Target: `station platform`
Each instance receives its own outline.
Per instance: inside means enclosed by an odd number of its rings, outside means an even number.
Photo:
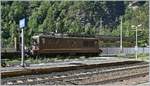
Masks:
[[[33,64],[28,65],[30,66],[24,67],[19,66],[13,67],[7,67],[1,68],[1,74],[2,78],[5,77],[17,76],[22,75],[29,75],[39,73],[46,73],[55,72],[59,72],[71,69],[75,69],[79,67],[83,67],[89,65],[89,66],[108,63],[122,62],[129,61],[136,61],[132,59],[118,59],[110,58],[106,57],[108,58],[102,57],[104,58],[100,57],[94,57],[96,58],[85,59],[75,60],[69,61],[65,61],[55,62],[49,63]]]

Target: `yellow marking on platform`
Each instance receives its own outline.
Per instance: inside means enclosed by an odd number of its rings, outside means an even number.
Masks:
[[[86,72],[86,74],[91,74],[91,72]]]
[[[70,47],[70,49],[62,48],[60,49],[42,49],[45,50],[70,50],[68,51],[73,50],[98,50],[94,48],[84,48],[86,49],[80,48],[75,48],[71,49]]]
[[[50,79],[46,77],[43,79],[47,80]]]
[[[27,79],[28,82],[33,82],[33,80],[31,79]]]
[[[14,83],[12,82],[7,82],[8,85],[12,85]]]
[[[82,73],[82,75],[86,75],[88,73]]]
[[[53,78],[60,78],[57,76],[53,76]]]
[[[19,80],[18,79],[17,83],[23,83],[23,81]]]
[[[80,73],[80,75],[85,75],[87,73]]]
[[[37,82],[38,81],[44,80],[41,78],[37,78]]]
[[[95,73],[99,73],[95,71],[96,72],[93,72],[90,74]]]
[[[68,77],[63,75],[62,75],[61,77]]]
[[[79,75],[81,74],[74,74],[78,76]]]

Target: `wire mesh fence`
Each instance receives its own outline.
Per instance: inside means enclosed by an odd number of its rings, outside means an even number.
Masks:
[[[119,47],[114,47],[116,48],[99,48],[102,49],[103,52],[101,53],[106,55],[109,54],[107,55],[112,54],[119,54],[121,50]],[[130,47],[126,48],[122,48],[122,53],[127,54],[135,54],[135,52],[136,52],[134,47]],[[149,53],[150,50],[149,47],[138,47],[138,51],[137,49],[138,54],[142,53],[145,54]]]

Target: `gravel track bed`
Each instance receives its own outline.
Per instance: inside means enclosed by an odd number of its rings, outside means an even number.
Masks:
[[[119,68],[132,66],[141,65],[147,64],[148,63],[141,62],[139,63],[131,64],[116,66],[104,67],[89,69],[82,69],[69,71],[61,72],[55,72],[47,74],[36,75],[32,75],[22,76],[5,78],[1,79],[1,83],[5,85],[8,84],[21,84],[26,85],[24,84],[29,85],[33,85],[37,84],[36,85],[40,84],[51,85],[61,85],[59,84],[64,85],[73,84],[75,84],[69,81],[69,80],[73,78],[74,79],[76,78],[77,79],[81,77],[74,77],[74,78],[72,77],[71,76],[75,76],[80,75],[84,76],[84,74],[88,74],[89,72],[89,74],[95,72],[95,73],[99,72],[103,70],[107,70],[111,69],[110,70],[115,68]],[[52,80],[52,78],[54,79],[56,80]],[[66,77],[67,77],[69,78],[65,78]],[[68,77],[68,76],[70,76],[70,77]],[[51,77],[51,81],[50,79]]]

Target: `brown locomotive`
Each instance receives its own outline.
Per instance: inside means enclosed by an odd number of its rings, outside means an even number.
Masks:
[[[106,45],[107,48],[107,40],[109,44],[110,43],[113,42],[115,44],[119,41],[119,37],[101,36],[92,36],[76,34],[64,34],[46,33],[40,33],[40,34],[33,36],[32,35],[32,39],[31,46],[28,46],[32,48],[31,49],[27,48],[24,53],[25,53],[26,56],[30,56],[30,55],[34,56],[45,55],[43,56],[50,55],[59,55],[57,54],[66,55],[93,55],[97,55],[101,53],[103,51],[99,48]],[[2,57],[3,58],[20,56],[21,55],[20,50],[20,44],[19,40],[15,42],[15,44],[16,48],[12,49],[11,50],[6,48],[2,48],[2,53],[1,51]],[[123,41],[129,41],[129,43],[133,44],[135,43],[132,43],[133,39],[133,38],[130,39],[129,37],[125,37],[122,39],[126,39]]]
[[[97,55],[101,53],[103,51],[99,49],[98,39],[96,38],[79,37],[69,37],[65,36],[65,37],[61,35],[58,36],[54,35],[56,36],[49,35],[45,35],[41,34],[43,35],[37,35],[32,37],[32,48],[31,50],[33,55],[54,55],[58,54],[69,55]]]

